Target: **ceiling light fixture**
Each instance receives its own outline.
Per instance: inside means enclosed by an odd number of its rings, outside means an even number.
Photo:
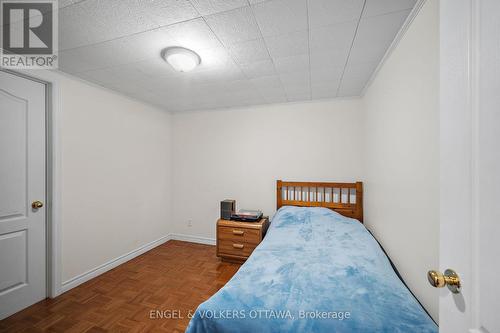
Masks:
[[[186,48],[180,47],[170,47],[162,50],[162,55],[163,59],[173,67],[176,71],[183,72],[187,72],[192,70],[198,66],[201,62],[201,59],[199,55],[193,51]]]

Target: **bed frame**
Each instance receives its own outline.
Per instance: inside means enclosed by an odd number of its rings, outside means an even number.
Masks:
[[[356,219],[363,223],[363,189],[362,182],[350,183],[316,182],[297,182],[277,180],[277,209],[283,206],[318,207],[323,207],[331,209],[345,216]]]

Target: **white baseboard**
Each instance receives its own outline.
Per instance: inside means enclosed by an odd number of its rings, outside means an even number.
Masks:
[[[62,283],[61,290],[61,294],[108,271],[138,256],[166,242],[171,239],[169,234],[149,243],[146,244],[130,252],[109,261],[97,267],[68,280]]]
[[[216,245],[216,240],[212,238],[203,237],[190,235],[174,233],[170,234],[170,240],[176,240],[190,242],[203,244],[210,245]]]
[[[215,239],[203,237],[182,234],[172,233],[144,245],[130,252],[109,261],[97,267],[70,279],[62,283],[60,290],[61,294],[104,273],[138,256],[170,240],[176,240],[197,243],[211,245],[215,245],[216,243]]]

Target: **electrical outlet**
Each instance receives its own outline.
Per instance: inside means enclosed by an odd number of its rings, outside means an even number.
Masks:
[[[188,219],[187,224],[188,227],[192,227],[192,220],[190,219]]]

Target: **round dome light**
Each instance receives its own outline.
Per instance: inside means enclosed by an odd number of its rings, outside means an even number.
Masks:
[[[187,72],[192,70],[198,66],[201,62],[201,57],[193,51],[186,48],[180,47],[170,47],[162,50],[162,55],[163,59],[173,67],[176,71],[183,72]]]

